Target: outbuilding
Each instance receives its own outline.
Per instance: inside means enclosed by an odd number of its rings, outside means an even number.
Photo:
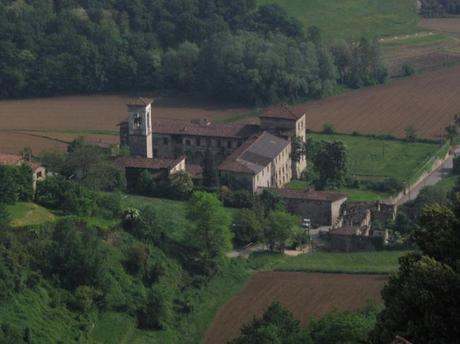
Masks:
[[[334,192],[301,190],[286,188],[277,189],[274,188],[268,189],[277,194],[283,199],[287,209],[290,213],[298,215],[304,219],[310,219],[311,223],[313,227],[328,226],[332,227],[338,225],[341,219],[341,211],[342,205],[346,202],[347,198],[345,194]]]

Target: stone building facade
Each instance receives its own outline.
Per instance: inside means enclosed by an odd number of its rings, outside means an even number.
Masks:
[[[205,119],[190,121],[175,120],[158,118],[152,118],[152,100],[141,98],[128,104],[129,117],[119,124],[120,130],[120,144],[129,147],[132,156],[138,156],[150,159],[176,159],[185,156],[187,165],[194,166],[202,165],[208,152],[212,154],[217,165],[222,164],[219,169],[224,176],[230,176],[248,185],[250,190],[257,192],[258,187],[283,187],[293,178],[298,178],[306,167],[306,161],[303,157],[299,162],[293,162],[291,157],[292,140],[295,136],[306,142],[305,134],[306,118],[305,114],[296,114],[286,107],[273,107],[266,110],[260,117],[260,125],[254,124],[234,124],[212,123]],[[242,166],[236,168],[232,168],[238,164]]]
[[[281,188],[285,186],[292,178],[291,163],[291,147],[290,142],[267,132],[263,132],[262,134],[252,137],[230,155],[219,167],[220,174],[224,179],[231,178],[241,184],[254,193],[260,192],[264,188],[270,187]]]
[[[276,136],[278,136],[290,141],[295,137],[299,138],[304,143],[306,143],[306,113],[298,113],[294,112],[284,105],[280,107],[270,107],[260,115],[261,130],[267,131]],[[299,179],[303,171],[305,171],[307,164],[306,158],[302,156],[299,162],[292,161],[292,172],[293,178]]]
[[[284,189],[272,189],[272,191],[279,195],[284,202],[288,211],[299,216],[304,219],[310,219],[311,223],[313,227],[327,226],[332,227],[337,225],[341,218],[342,206],[346,202],[347,198],[345,194],[333,192],[326,192],[299,190],[286,188]]]

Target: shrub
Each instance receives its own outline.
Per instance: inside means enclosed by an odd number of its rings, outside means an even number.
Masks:
[[[336,132],[336,130],[334,126],[330,123],[325,123],[322,128],[322,133],[325,134],[335,134]]]
[[[234,218],[234,222],[232,228],[236,242],[243,245],[258,241],[262,235],[263,222],[262,220],[255,211],[248,209],[242,209],[235,214]]]
[[[410,126],[406,128],[405,129],[405,135],[406,141],[410,142],[414,142],[417,141],[417,132],[414,126]]]
[[[194,185],[192,180],[189,174],[183,171],[178,172],[174,173],[169,176],[169,194],[174,197],[180,199],[187,199],[193,191]]]
[[[94,193],[83,187],[67,180],[62,177],[52,177],[54,178],[49,178],[42,182],[38,183],[37,189],[36,202],[46,207],[63,211],[64,213],[82,216],[88,216],[94,213],[97,208]]]
[[[122,205],[121,203],[122,199],[122,195],[118,191],[114,193],[104,194],[99,194],[96,199],[96,203],[98,208],[98,213],[102,216],[106,218],[119,218],[122,214]]]
[[[24,201],[30,201],[33,196],[33,192],[32,171],[30,167],[26,165],[20,166],[0,166],[0,203],[6,203],[10,204],[19,200]]]
[[[239,190],[235,191],[231,191],[221,194],[222,199],[224,206],[228,207],[237,208],[253,208],[255,204],[255,198],[252,193],[246,190]]]
[[[405,76],[410,76],[414,74],[415,74],[415,68],[410,65],[406,64],[402,66],[401,71],[402,75]]]

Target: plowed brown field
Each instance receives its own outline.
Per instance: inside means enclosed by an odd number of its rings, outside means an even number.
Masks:
[[[456,66],[391,82],[388,84],[354,91],[338,96],[326,98],[322,100],[295,106],[293,108],[307,113],[307,127],[319,131],[325,123],[332,123],[338,132],[349,133],[356,131],[362,133],[369,133],[392,134],[400,137],[404,137],[404,129],[413,125],[420,136],[428,138],[438,138],[446,126],[452,123],[455,114],[460,112],[460,66]]]
[[[339,132],[349,133],[354,132],[391,134],[402,137],[406,128],[413,125],[420,136],[428,138],[438,138],[446,126],[453,121],[454,114],[460,112],[460,65],[391,82],[385,85],[357,90],[338,96],[294,106],[294,108],[307,112],[308,127],[319,131],[325,123],[332,123]],[[126,104],[130,98],[123,95],[98,95],[94,96],[70,96],[51,98],[0,101],[0,151],[17,152],[25,146],[31,146],[35,152],[51,147],[61,148],[65,145],[62,141],[68,141],[79,135],[92,136],[99,140],[111,143],[117,140],[117,123],[126,117]],[[214,121],[221,120],[245,118],[252,110],[240,106],[216,103],[200,97],[182,96],[158,97],[154,107],[154,115],[162,118],[189,119],[207,117]],[[23,132],[33,132],[36,136],[27,135],[10,131],[19,129]],[[100,135],[100,130],[106,130],[113,135]]]
[[[131,98],[126,95],[95,95],[93,96],[66,96],[51,98],[42,98],[19,100],[6,100],[0,101],[0,129],[38,129],[43,130],[60,129],[111,130],[117,130],[117,124],[127,116],[127,110],[126,105]],[[155,100],[154,115],[161,118],[190,119],[204,117],[212,119],[224,119],[248,111],[246,108],[211,101],[202,97],[183,96],[167,97],[158,97],[152,96]]]
[[[117,130],[117,124],[127,116],[126,103],[132,98],[127,95],[96,95],[92,96],[69,96],[16,100],[6,100],[0,101],[0,151],[16,153],[25,146],[30,146],[36,152],[53,147],[61,148],[66,145],[60,141],[70,141],[77,136],[82,135],[108,143],[112,143],[118,139]],[[158,96],[148,95],[155,99],[154,115],[158,117],[180,119],[209,118],[213,120],[223,120],[246,113],[251,110],[240,106],[229,104],[223,104],[198,96]],[[104,135],[98,135],[97,131],[102,130],[112,131],[114,136]],[[35,136],[27,135],[22,132],[32,131]]]
[[[445,32],[450,33],[456,33],[460,34],[460,18],[436,18],[434,19],[423,19],[419,22],[418,26],[425,29],[429,30]]]
[[[364,308],[369,300],[380,300],[380,293],[387,279],[387,276],[307,273],[269,272],[261,272],[253,276],[246,287],[229,301],[217,314],[208,330],[205,341],[206,344],[223,344],[237,337],[242,326],[250,322],[254,316],[260,316],[269,305],[275,301],[279,302],[290,310],[303,326],[306,326],[313,317],[320,317],[333,309],[344,310],[355,310]]]

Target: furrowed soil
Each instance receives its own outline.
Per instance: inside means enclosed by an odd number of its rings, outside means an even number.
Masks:
[[[293,108],[307,113],[307,128],[320,131],[325,123],[332,123],[338,132],[349,133],[391,134],[403,138],[405,127],[414,126],[420,137],[435,139],[444,133],[444,128],[452,122],[455,114],[460,112],[460,65],[458,65],[390,82],[384,85],[353,91],[337,96],[293,106]],[[108,143],[118,143],[118,123],[126,118],[126,104],[131,98],[126,95],[95,95],[91,96],[70,96],[17,100],[0,100],[0,151],[5,152],[17,153],[26,146],[32,147],[34,154],[49,148],[62,149],[77,136],[84,136],[93,141]],[[208,118],[216,122],[237,121],[257,121],[256,116],[259,110],[231,104],[224,104],[197,96],[178,95],[156,98],[153,111],[155,117],[189,120],[197,118]]]
[[[387,84],[353,91],[341,95],[299,105],[293,106],[294,110],[307,112],[307,128],[320,131],[325,123],[332,123],[337,131],[343,133],[354,133],[390,134],[400,137],[404,137],[406,127],[413,126],[420,137],[435,139],[440,137],[444,132],[445,127],[453,122],[454,115],[460,111],[460,65],[394,81]]]
[[[460,35],[460,17],[455,18],[444,18],[426,19],[422,19],[419,23],[419,27],[429,30],[439,31],[452,33]]]
[[[118,123],[127,117],[127,110],[126,105],[132,97],[125,95],[89,95],[87,96],[64,96],[60,97],[11,100],[0,101],[0,151],[16,153],[25,146],[33,147],[35,153],[48,148],[61,148],[78,136],[88,137],[92,141],[100,141],[106,143],[113,143],[118,141]],[[173,96],[159,96],[148,94],[144,96],[155,98],[154,113],[156,117],[188,120],[198,118],[208,118],[214,121],[225,121],[238,116],[242,118],[251,110],[242,106],[230,104],[224,104],[198,96],[183,95]]]
[[[319,318],[334,309],[341,310],[356,310],[363,309],[367,304],[369,300],[381,301],[380,293],[387,280],[387,276],[379,275],[358,275],[336,274],[307,273],[269,272],[261,272],[254,275],[245,288],[236,295],[219,311],[209,328],[205,340],[205,344],[223,344],[239,336],[241,327],[251,322],[253,318],[261,316],[268,306],[274,302],[279,302],[292,312],[295,318],[301,321],[302,326],[307,326],[312,318]]]

